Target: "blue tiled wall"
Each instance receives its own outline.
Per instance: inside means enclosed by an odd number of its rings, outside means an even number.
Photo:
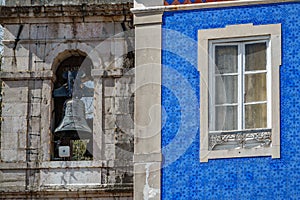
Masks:
[[[162,173],[162,199],[186,200],[217,199],[300,199],[300,3],[284,3],[267,5],[197,10],[187,11],[165,12],[163,19],[163,43],[162,60],[163,66],[162,85],[163,122],[162,139],[164,162]],[[273,159],[267,157],[209,160],[209,163],[199,163],[199,98],[200,94],[199,85],[199,75],[197,69],[197,31],[201,29],[218,28],[233,24],[244,24],[253,23],[254,25],[282,23],[282,65],[280,70],[281,122],[281,159]]]

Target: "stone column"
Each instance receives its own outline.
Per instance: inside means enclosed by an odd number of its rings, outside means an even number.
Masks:
[[[135,81],[136,85],[135,90],[135,112],[134,163],[134,200],[149,199],[160,200],[161,198],[161,151],[161,34],[162,12],[147,12],[146,8],[152,6],[163,5],[163,1],[153,1],[135,0],[135,8],[131,11],[134,13],[135,33],[135,45],[136,49],[135,56]]]
[[[104,156],[105,146],[104,148],[103,131],[103,81],[102,77],[104,72],[104,70],[98,69],[94,69],[93,71],[92,69],[92,74],[94,81],[94,96],[93,109],[93,113],[94,117],[93,118],[93,159],[96,160],[105,160]]]
[[[40,130],[41,138],[41,145],[40,143],[42,161],[50,161],[51,149],[52,145],[51,144],[52,138],[51,140],[52,134],[51,130],[52,128],[52,123],[55,121],[52,118],[53,104],[51,100],[52,99],[53,83],[52,77],[48,77],[50,78],[46,80],[43,80],[42,87],[41,108],[41,132]]]

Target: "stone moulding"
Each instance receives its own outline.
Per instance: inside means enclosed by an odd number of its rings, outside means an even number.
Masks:
[[[297,2],[300,0],[230,0],[226,1],[211,2],[201,3],[184,4],[176,5],[166,5],[152,6],[140,8],[134,8],[130,10],[135,14],[138,13],[149,13],[161,11],[164,12],[172,11],[193,10],[197,9],[218,8],[226,7],[247,6],[256,5],[267,4],[282,3],[293,2]]]
[[[96,4],[68,5],[40,6],[0,6],[0,23],[5,23],[8,17],[11,18],[45,18],[49,17],[53,18],[58,17],[76,17],[109,16],[115,16],[127,14],[130,14],[129,10],[133,7],[132,3],[126,2],[128,3],[108,4]]]
[[[21,72],[23,71],[15,72],[0,72],[0,79],[5,80],[48,80],[46,79],[51,80],[55,79],[55,78],[52,71],[50,70],[43,70],[45,71],[41,71]]]
[[[131,2],[134,0],[6,0],[5,5],[9,6],[20,5],[24,6],[39,5],[56,5],[60,4],[67,5],[72,5],[91,4],[109,4],[107,3],[115,4],[127,2]]]
[[[20,192],[22,191],[12,192],[7,192],[6,191],[5,196],[1,196],[1,197],[9,199],[23,199],[25,195],[26,196],[30,197],[29,196],[33,199],[42,199],[40,198],[47,199],[64,199],[66,196],[71,199],[76,199],[80,198],[85,199],[90,199],[88,198],[95,199],[104,198],[104,199],[127,198],[132,197],[132,189],[125,189],[119,190],[119,191],[116,195],[116,190],[117,189],[114,188],[110,189],[104,189],[100,190],[98,189],[91,191],[88,193],[85,191],[71,191],[67,190],[63,191],[42,191],[36,192],[32,191]]]
[[[233,131],[219,132],[215,133],[211,133],[209,136],[209,150],[216,150],[214,149],[223,144],[225,149],[230,149],[230,147],[235,146],[235,148],[248,148],[269,147],[271,144],[272,140],[272,136],[271,129],[257,129],[255,130]]]

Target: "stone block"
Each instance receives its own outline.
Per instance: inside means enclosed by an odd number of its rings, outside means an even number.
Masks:
[[[96,133],[94,130],[93,135],[93,160],[104,160],[103,149],[104,145],[103,144],[102,138],[103,136],[102,132],[99,132],[99,129]]]
[[[103,78],[104,90],[104,96],[107,97],[113,96],[115,88],[115,79],[111,78],[105,78],[104,80]]]
[[[72,31],[74,26],[72,24],[68,23],[59,23],[58,26],[58,30],[57,28],[58,33],[57,38],[54,39],[70,39],[74,38],[74,31]]]
[[[23,87],[19,86],[21,87],[13,87],[11,88],[7,87],[3,88],[2,93],[2,101],[4,105],[7,103],[27,103],[28,101],[28,89],[27,87]]]
[[[107,39],[103,41],[101,41],[96,47],[95,45],[95,50],[98,52],[101,57],[109,57],[112,52],[113,48],[112,50],[112,43],[113,43],[111,39]]]
[[[31,88],[29,97],[31,102],[34,103],[35,106],[34,107],[36,107],[39,105],[36,105],[42,102],[42,90],[40,89],[38,89],[40,86],[41,88],[41,86],[40,82],[36,81],[35,81],[32,86],[34,88]],[[50,93],[51,93],[51,91],[47,91]],[[33,89],[36,88],[37,88],[37,89]],[[45,90],[44,92],[46,92]],[[33,106],[31,107],[33,108]]]
[[[36,58],[36,56],[33,61],[32,68],[33,71],[40,71],[51,70],[51,67],[52,63],[42,62],[34,62],[34,61],[38,60]],[[47,51],[46,54],[48,51],[47,49]]]
[[[26,133],[27,135],[26,131],[22,130],[24,131],[18,131],[17,134],[17,140],[18,150],[22,151],[26,148],[27,138]]]
[[[116,122],[116,117],[115,115],[107,114],[105,116],[105,122],[104,127],[105,131],[107,129],[113,129],[117,126],[115,126]]]
[[[133,197],[121,197],[117,200],[133,200]]]
[[[30,117],[33,118],[39,118],[40,120],[41,116],[41,104],[39,103],[31,103],[30,106]]]
[[[19,150],[23,151],[26,147],[26,131],[22,130],[17,131],[19,132],[13,133],[6,132],[1,134],[3,134],[2,138],[3,144],[3,149],[12,150],[12,149]]]
[[[29,133],[30,147],[33,148],[39,148],[40,144],[40,132],[31,132]]]
[[[116,146],[116,150],[115,148],[116,154],[116,159],[121,160],[132,160],[133,158],[133,151],[131,151],[131,147],[130,144],[127,144],[127,146],[123,145],[122,147]]]
[[[1,152],[1,160],[4,162],[14,162],[19,161],[18,157],[18,153],[17,149],[3,149],[2,147]]]
[[[116,81],[115,92],[115,96],[122,97],[128,97],[132,96],[133,92],[132,94],[133,89],[132,88],[134,81],[134,77],[126,76],[125,76],[117,80]]]
[[[16,6],[25,5],[30,5],[31,3],[31,1],[27,0],[6,0],[5,3],[6,6],[15,6],[18,5]]]
[[[123,58],[123,56],[127,53],[125,49],[125,39],[123,38],[115,38],[112,43],[113,54],[115,57],[116,58]]]
[[[104,142],[107,144],[114,144],[115,140],[115,129],[110,129],[112,130],[105,130],[104,138]]]
[[[2,149],[11,150],[15,149],[16,151],[18,148],[18,133],[16,132],[17,133],[2,132],[1,137],[1,147]]]
[[[114,36],[116,33],[116,31],[115,24],[119,24],[120,26],[120,23],[107,22],[106,23],[102,23],[100,24],[101,28],[101,30],[100,37],[102,38],[106,38]]]
[[[111,68],[114,60],[114,49],[112,45],[114,41],[112,40],[114,39],[106,39],[106,40],[100,43],[96,48],[97,52],[98,52],[101,59],[101,62],[102,68],[107,69]]]
[[[105,159],[108,160],[114,160],[115,158],[115,145],[113,144],[105,144]]]
[[[1,170],[0,173],[0,191],[5,188],[9,187],[10,186],[23,186],[25,183],[25,171],[19,170],[15,170],[12,174],[10,170]]]
[[[123,34],[122,34],[124,31],[121,25],[121,23],[114,23],[114,31],[115,37],[123,37]]]
[[[122,130],[125,129],[133,129],[134,125],[133,116],[128,114],[124,114],[126,115],[116,115],[116,126]]]
[[[5,57],[9,56],[10,57],[14,56],[14,53],[17,53],[13,51],[14,43],[4,43],[3,47],[3,51],[2,56]]]
[[[41,180],[41,187],[54,186],[59,187],[59,186],[63,186],[69,188],[74,188],[72,189],[91,186],[100,185],[101,183],[101,172],[100,168],[87,168],[80,167],[76,168],[68,168],[46,169],[42,169],[40,174]]]
[[[77,23],[75,28],[76,34],[76,38],[81,39],[99,38],[102,34],[103,30],[103,27],[98,23]]]
[[[33,81],[29,81],[29,86],[31,90],[31,94],[37,94],[37,97],[41,91],[42,87],[43,81],[39,80],[31,80]]]
[[[21,25],[15,24],[6,24],[4,27],[4,33],[3,38],[4,40],[13,41],[16,39],[20,30]],[[29,37],[29,24],[22,24],[22,30],[19,36],[19,39],[28,39]]]
[[[41,130],[41,118],[40,116],[36,116],[32,115],[31,117],[30,115],[29,127],[29,131],[32,132],[40,132]]]
[[[47,30],[47,35],[46,33],[47,39],[47,40],[50,39],[61,39],[61,37],[59,37],[59,32],[63,30],[60,30],[60,26],[65,24],[59,23],[49,23],[45,25],[48,27],[40,27],[38,28],[40,29],[44,29],[46,28]],[[65,33],[66,35],[66,32]]]
[[[112,167],[108,169],[108,175],[107,180],[108,184],[112,184],[116,183],[116,171],[113,167],[115,166],[112,166]]]
[[[90,22],[92,23],[78,23],[76,26],[76,37],[82,39],[88,39],[93,38],[102,39],[106,39],[112,37],[113,37],[115,31],[114,30],[114,23],[112,22],[108,22],[96,23]]]
[[[17,103],[7,103],[3,104],[2,111],[2,117],[11,117],[26,116],[27,114],[28,107],[28,103],[19,103],[15,102]]]
[[[8,41],[14,41],[16,37],[15,34],[15,32],[18,30],[14,30],[18,28],[18,25],[5,25],[7,26],[3,27],[3,40]]]
[[[16,117],[5,117],[3,121],[2,120],[1,128],[1,132],[4,133],[16,133],[20,131],[26,131],[27,127],[27,122],[26,117],[14,116]],[[4,140],[6,139],[4,138],[3,138]]]
[[[110,97],[108,97],[104,99],[105,105],[104,104],[105,109],[106,110],[104,110],[106,114],[110,114],[114,113],[115,107],[115,102],[114,98]]]
[[[5,72],[7,71],[8,72],[27,71],[30,69],[28,68],[29,62],[29,56],[23,57],[5,56],[7,57],[3,57],[2,63],[1,70]]]
[[[17,45],[15,49],[14,48],[16,44],[14,43],[5,44],[3,50],[3,57],[14,57],[12,56],[21,57],[28,57],[30,49],[29,48],[29,44],[22,44],[22,39]]]
[[[160,198],[160,186],[161,182],[160,177],[160,173],[161,167],[160,163],[146,163],[144,164],[135,164],[134,167],[135,174],[134,177],[134,183],[135,198],[138,199],[148,199],[159,200]]]
[[[134,129],[123,129],[117,128],[115,131],[115,143],[128,143],[133,141],[134,131]]]
[[[51,50],[51,46],[48,45],[51,44],[46,42],[46,41],[39,40],[36,40],[36,41],[30,44],[29,46],[30,50],[30,54],[32,66],[32,68],[39,64],[43,64],[44,60],[45,62],[46,57],[49,53]]]
[[[124,61],[123,57],[125,56],[115,56],[114,59],[111,64],[111,67],[115,69],[121,69],[123,67]]]
[[[52,29],[48,27],[52,26],[54,25],[46,24],[34,24],[30,26],[30,39],[37,40],[44,40],[48,39],[49,35],[49,30],[47,29]]]
[[[118,114],[129,114],[133,113],[134,103],[133,98],[127,97],[116,97],[115,100],[115,113]]]
[[[162,0],[154,0],[150,1],[146,0],[134,0],[134,8],[142,8],[154,6],[162,6],[164,5],[164,1]]]

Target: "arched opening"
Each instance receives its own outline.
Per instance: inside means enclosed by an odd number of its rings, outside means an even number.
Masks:
[[[77,161],[84,160],[93,160],[93,155],[92,148],[93,142],[93,102],[94,84],[91,75],[91,71],[93,67],[91,60],[86,56],[78,54],[72,54],[71,56],[63,60],[58,66],[56,72],[56,81],[54,85],[53,95],[54,103],[54,130],[52,130],[52,147],[53,151],[52,156],[52,160],[73,160]]]

